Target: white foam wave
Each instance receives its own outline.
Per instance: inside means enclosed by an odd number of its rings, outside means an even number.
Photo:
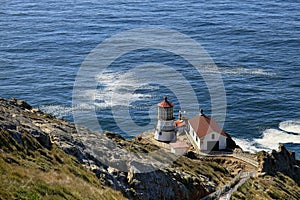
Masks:
[[[300,135],[297,135],[291,134],[282,130],[274,129],[267,129],[261,134],[263,135],[259,138],[245,139],[237,138],[233,138],[236,142],[243,150],[253,152],[257,152],[261,150],[264,150],[269,151],[278,148],[279,144],[291,143],[296,144],[300,144]]]
[[[288,120],[290,121],[285,121],[280,123],[279,126],[280,129],[286,131],[286,132],[290,132],[300,134],[300,120]]]
[[[96,80],[102,87],[94,92],[94,96],[96,101],[98,101],[94,104],[100,108],[107,108],[117,106],[126,106],[126,107],[130,106],[130,103],[146,98],[150,98],[152,96],[148,94],[137,93],[137,90],[142,88],[145,89],[153,89],[152,87],[144,83],[137,78],[134,74],[129,72],[125,73],[121,72],[106,72],[97,75]]]
[[[72,113],[72,107],[67,107],[59,105],[52,105],[48,106],[41,106],[39,107],[43,112],[48,113],[56,117],[61,118],[68,116]]]
[[[264,148],[260,147],[257,147],[256,143],[255,145],[255,141],[248,139],[237,138],[233,138],[233,139],[236,143],[238,145],[245,151],[249,151],[250,152],[255,153],[259,151],[264,150],[268,151],[269,149]]]
[[[75,111],[82,110],[87,110],[94,109],[93,105],[81,104],[80,104],[73,107],[71,107],[59,105],[54,105],[40,106],[39,109],[44,112],[47,113],[48,113],[58,118],[62,118],[72,116],[73,112]]]
[[[281,130],[277,129],[266,129],[262,134],[260,138],[244,139],[238,138],[234,138],[234,139],[238,145],[242,147],[245,151],[256,152],[263,150],[269,151],[278,148],[279,144],[291,143],[296,144],[300,144],[300,135],[297,135],[289,133],[290,132],[296,133],[300,133],[300,120],[290,120],[288,121],[280,122],[279,127]]]
[[[278,145],[281,143],[289,143],[300,144],[300,136],[298,135],[290,134],[284,131],[279,130],[275,129],[268,129],[264,131],[262,135],[262,138],[254,139],[260,145],[269,149],[277,149]]]

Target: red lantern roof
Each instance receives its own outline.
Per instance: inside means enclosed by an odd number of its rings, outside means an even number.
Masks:
[[[165,95],[164,99],[165,100],[159,103],[158,104],[159,107],[167,108],[175,106],[174,105],[174,104],[168,101],[166,96]]]

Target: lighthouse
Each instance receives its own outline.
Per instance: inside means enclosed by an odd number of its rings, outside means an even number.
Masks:
[[[175,140],[176,140],[176,135],[174,123],[174,118],[173,114],[174,110],[173,111],[174,104],[168,101],[167,97],[165,96],[163,101],[159,103],[158,104],[158,119],[157,124],[155,130],[154,138],[159,141],[168,142]]]

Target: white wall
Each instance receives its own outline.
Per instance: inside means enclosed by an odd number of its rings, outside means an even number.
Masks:
[[[154,136],[154,140],[155,139],[159,141],[169,142],[173,140],[176,140],[176,134],[173,120],[164,121],[162,120],[158,120],[157,123],[155,132]]]
[[[214,132],[207,134],[204,138],[204,142],[202,147],[201,150],[207,150],[207,142],[210,141],[219,141],[219,149],[226,149],[226,137],[216,132]],[[211,136],[214,135],[214,138]]]
[[[189,133],[191,137],[192,137],[196,144],[199,149],[201,149],[200,139],[198,137],[196,133],[190,125],[189,123]],[[199,139],[196,139],[197,138]]]
[[[176,135],[175,131],[169,131],[171,132],[167,131],[169,132],[165,131],[160,131],[156,130],[154,136],[155,139],[161,141],[170,142],[168,141],[176,140]]]
[[[200,140],[197,136],[196,133],[190,125],[189,124],[190,129],[189,133],[190,135],[193,139],[197,145],[197,147],[201,150],[207,150],[207,142],[210,141],[219,141],[219,149],[226,149],[226,137],[216,132],[214,132],[207,134],[203,139],[203,143],[201,146]],[[212,136],[214,133],[214,139]],[[196,140],[197,137],[197,141]]]

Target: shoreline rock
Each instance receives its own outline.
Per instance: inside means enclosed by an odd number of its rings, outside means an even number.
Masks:
[[[280,172],[288,176],[297,182],[298,185],[300,185],[300,163],[295,157],[295,153],[287,150],[283,144],[280,144],[277,151],[273,150],[270,154],[264,151],[259,152],[257,155],[259,165],[258,166],[258,171],[259,175],[264,175],[266,174],[274,176],[279,172]]]
[[[49,149],[56,145],[68,154],[73,156],[87,169],[93,172],[101,182],[110,187],[121,191],[128,199],[198,199],[208,194],[213,192],[231,180],[238,170],[253,169],[253,167],[238,159],[225,157],[210,158],[206,159],[190,153],[179,158],[169,165],[146,173],[138,173],[140,164],[151,167],[153,163],[144,163],[142,153],[150,153],[159,149],[155,144],[150,143],[142,138],[130,140],[126,140],[119,135],[111,132],[97,133],[71,123],[56,118],[50,115],[32,107],[24,101],[15,99],[7,100],[0,98],[0,129],[7,131],[14,141],[20,145],[25,145],[22,134],[29,134],[38,141],[42,148]],[[277,171],[282,172],[291,177],[299,180],[298,171],[299,161],[295,160],[295,154],[289,153],[283,145],[278,153],[267,154],[266,152],[258,153],[259,165],[260,173],[267,173],[275,176]],[[129,152],[134,152],[137,158],[129,161],[123,162],[124,155]],[[119,164],[124,164],[125,167],[129,167],[127,171],[121,171],[117,169]],[[116,152],[112,153],[108,149],[113,143]],[[94,143],[98,148],[90,149],[88,143]],[[158,159],[165,159],[163,152]],[[0,152],[4,148],[0,146]],[[286,167],[283,163],[288,162]],[[81,133],[79,136],[78,131],[79,129]]]

